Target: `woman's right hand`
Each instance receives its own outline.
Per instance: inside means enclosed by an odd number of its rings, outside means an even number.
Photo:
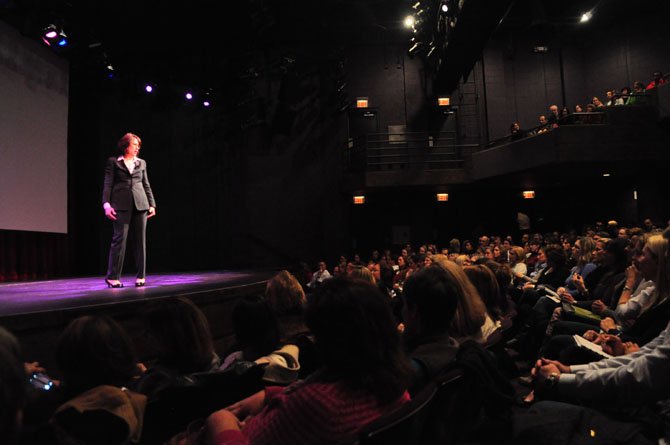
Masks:
[[[108,219],[112,220],[116,220],[116,211],[111,207],[109,207],[105,209],[105,215]]]
[[[225,408],[227,410],[234,414],[238,419],[243,420],[249,416],[258,414],[263,408],[265,401],[265,390],[262,390],[236,403]]]

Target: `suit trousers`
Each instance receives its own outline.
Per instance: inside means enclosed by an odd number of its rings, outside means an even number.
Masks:
[[[137,278],[145,278],[146,274],[146,233],[147,211],[140,211],[134,209],[130,211],[117,211],[117,218],[113,223],[113,233],[108,262],[107,279],[114,280],[119,280],[123,266],[128,236],[130,234],[133,241],[133,247],[137,271]]]

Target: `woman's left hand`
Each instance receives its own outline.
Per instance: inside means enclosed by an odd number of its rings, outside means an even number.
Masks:
[[[156,215],[156,211],[154,207],[149,207],[147,218],[150,218]]]

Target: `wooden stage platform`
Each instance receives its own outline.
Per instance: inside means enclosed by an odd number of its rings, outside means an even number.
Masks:
[[[148,275],[146,287],[135,288],[133,276],[125,276],[121,279],[129,287],[109,289],[101,276],[0,284],[0,325],[11,331],[20,339],[25,361],[38,361],[46,366],[50,374],[56,374],[53,359],[53,351],[59,334],[71,320],[82,315],[96,314],[110,316],[123,325],[135,341],[141,359],[151,352],[144,349],[142,329],[138,314],[142,306],[151,300],[181,296],[191,299],[207,315],[218,352],[222,352],[230,345],[232,332],[230,318],[231,307],[237,299],[247,295],[263,293],[267,282],[278,270],[226,270],[220,271],[186,272]]]

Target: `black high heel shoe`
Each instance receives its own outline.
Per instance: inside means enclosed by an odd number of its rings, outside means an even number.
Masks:
[[[110,282],[110,280],[106,278],[105,277],[105,281],[108,286],[108,288],[124,288],[123,283],[120,282],[115,284]]]
[[[145,286],[146,282],[144,279],[139,279],[135,282],[135,286],[137,287],[141,287]]]

